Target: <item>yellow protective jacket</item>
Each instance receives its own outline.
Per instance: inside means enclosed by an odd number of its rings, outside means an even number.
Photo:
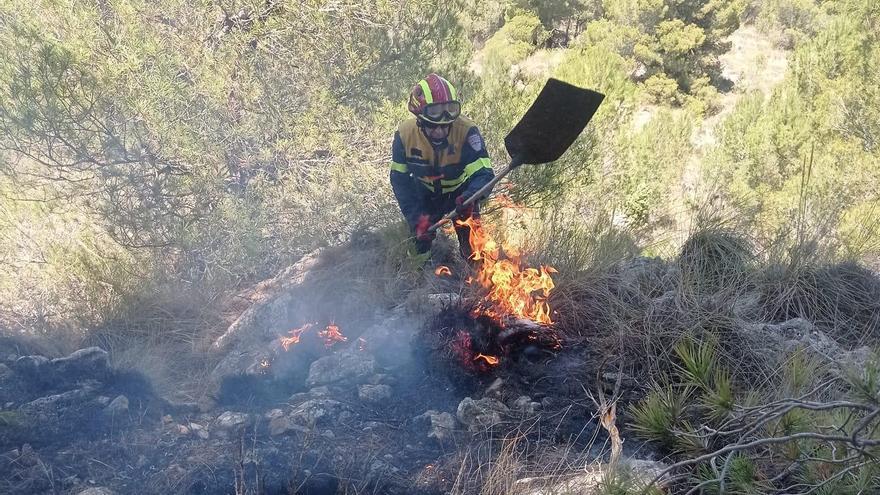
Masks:
[[[419,127],[415,118],[404,121],[400,124],[393,141],[390,181],[401,211],[412,228],[422,214],[434,214],[439,207],[450,204],[450,200],[460,195],[469,197],[490,181],[494,175],[484,141],[476,125],[466,117],[461,116],[453,122],[445,144],[435,148]]]

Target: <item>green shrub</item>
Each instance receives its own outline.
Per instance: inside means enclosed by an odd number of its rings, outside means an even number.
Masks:
[[[661,104],[673,104],[677,103],[678,97],[678,84],[675,80],[664,74],[660,73],[650,76],[644,83],[644,90],[651,98],[654,103]]]

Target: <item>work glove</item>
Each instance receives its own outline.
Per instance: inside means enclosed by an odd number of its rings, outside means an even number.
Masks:
[[[460,218],[466,219],[471,217],[473,214],[475,201],[466,206],[463,205],[463,204],[467,198],[465,195],[460,195],[455,199],[456,205],[455,209]]]
[[[419,219],[415,227],[415,235],[418,240],[424,242],[433,240],[435,236],[435,232],[432,232],[428,230],[431,225],[430,217],[426,214],[422,214]]]

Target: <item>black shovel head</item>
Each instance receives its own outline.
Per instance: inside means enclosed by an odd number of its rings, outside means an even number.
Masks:
[[[563,154],[582,131],[593,116],[604,98],[603,94],[587,89],[577,87],[559,80],[550,78],[535,101],[512,131],[505,138],[505,146],[513,161],[524,164],[548,163],[556,160]]]

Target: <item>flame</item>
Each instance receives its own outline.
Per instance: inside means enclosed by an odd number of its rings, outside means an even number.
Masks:
[[[451,270],[446,266],[444,265],[440,265],[442,266],[438,266],[435,270],[435,275],[440,276],[451,276],[452,274]]]
[[[317,332],[317,335],[324,341],[324,345],[328,348],[338,342],[343,342],[347,341],[347,337],[342,334],[338,326],[331,322],[324,329]],[[289,337],[280,337],[279,341],[284,350],[288,351],[290,347],[300,342],[303,333],[318,324],[316,323],[308,323],[300,327],[289,331]]]
[[[326,328],[318,333],[318,336],[322,338],[326,347],[330,347],[337,342],[343,342],[347,341],[347,337],[342,334],[338,326],[332,323],[330,323]]]
[[[471,258],[480,262],[475,280],[489,292],[475,312],[499,319],[508,316],[523,318],[543,324],[552,324],[550,309],[547,300],[554,285],[551,275],[557,271],[551,267],[543,266],[539,268],[525,267],[518,253],[509,248],[505,248],[505,257],[501,258],[501,250],[491,236],[482,226],[478,219],[470,218],[458,221],[458,225],[466,225],[471,228],[470,244],[473,251]]]
[[[500,361],[498,357],[487,355],[481,354],[477,354],[473,360],[476,361],[482,358],[488,365],[493,366],[497,365]]]
[[[280,343],[284,350],[288,351],[291,346],[296,344],[300,341],[302,333],[304,332],[314,325],[311,323],[307,323],[301,327],[294,329],[289,332],[290,337],[280,337]]]

